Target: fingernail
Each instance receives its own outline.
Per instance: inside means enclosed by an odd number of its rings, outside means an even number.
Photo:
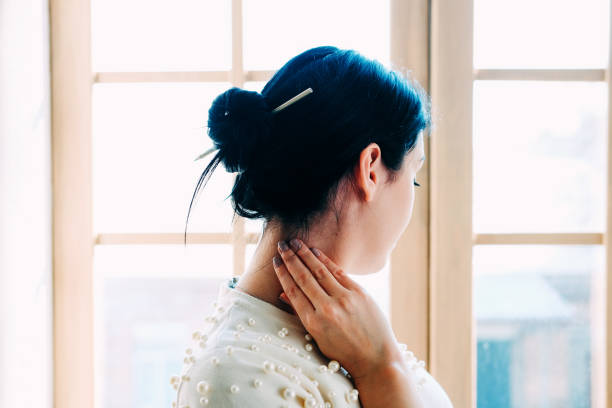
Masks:
[[[290,248],[289,247],[285,241],[279,241],[278,244],[278,246],[281,252],[283,252]]]
[[[311,250],[315,255],[315,256],[319,257],[321,254],[321,252],[316,248],[311,248]]]
[[[275,255],[273,258],[273,262],[276,267],[278,267],[282,265],[282,259],[279,257]]]
[[[295,251],[298,251],[301,247],[301,243],[298,239],[294,238],[290,241],[290,244]]]

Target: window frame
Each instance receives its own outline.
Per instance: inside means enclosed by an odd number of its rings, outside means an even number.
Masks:
[[[444,112],[445,119],[437,124],[434,135],[425,132],[426,161],[421,173],[422,186],[417,194],[411,222],[392,253],[390,266],[391,322],[397,337],[426,362],[429,371],[446,390],[455,407],[472,407],[476,405],[475,350],[474,321],[472,310],[472,245],[495,244],[576,244],[605,245],[607,276],[612,276],[610,233],[612,229],[612,206],[608,204],[605,233],[574,234],[472,234],[472,84],[475,79],[583,80],[608,82],[608,96],[612,93],[609,69],[561,70],[473,70],[473,0],[434,1],[426,0],[390,0],[390,39],[391,63],[395,68],[408,69],[432,96],[433,110]],[[228,82],[241,88],[246,81],[267,81],[274,71],[246,71],[243,67],[243,29],[242,0],[232,0],[232,68],[228,71],[184,72],[91,72],[91,2],[76,0],[50,0],[52,137],[53,227],[53,271],[54,407],[77,408],[94,405],[94,334],[93,245],[118,244],[182,244],[183,233],[141,234],[94,234],[92,218],[92,123],[91,116],[92,88],[95,83],[142,82]],[[231,233],[194,233],[187,235],[190,244],[232,243],[235,276],[245,269],[246,246],[258,242],[259,234],[246,232],[244,218],[236,216]],[[607,383],[595,386],[605,387],[605,401],[597,401],[600,391],[593,395],[596,406],[612,406],[612,352],[599,369],[607,373]],[[612,350],[612,279],[607,279],[605,291],[606,328],[606,350]],[[612,155],[612,128],[608,126],[608,203],[612,202],[612,170],[609,159]],[[609,103],[608,119],[612,113]]]
[[[54,377],[54,406],[61,408],[77,408],[95,405],[93,250],[95,245],[118,244],[182,244],[183,233],[107,233],[94,235],[92,204],[92,88],[95,83],[147,82],[230,82],[232,86],[242,87],[246,81],[267,81],[275,71],[246,71],[243,67],[243,32],[242,0],[231,0],[232,13],[232,68],[226,71],[184,72],[93,72],[91,62],[91,2],[74,0],[50,0],[52,104],[53,215]],[[398,340],[404,342],[424,360],[428,362],[428,256],[427,251],[428,217],[427,162],[421,172],[423,185],[416,199],[413,220],[393,252],[391,262],[391,318]],[[390,0],[390,30],[391,64],[400,69],[408,69],[428,90],[428,71],[429,3],[425,0],[416,1]],[[230,243],[233,247],[234,275],[239,275],[245,268],[246,245],[258,243],[259,234],[245,232],[245,219],[236,215],[231,233],[193,233],[188,235],[188,241],[195,244]]]
[[[472,250],[474,245],[604,245],[606,262],[604,272],[605,285],[601,311],[606,313],[604,350],[612,350],[612,278],[612,266],[609,261],[612,251],[609,237],[612,230],[612,205],[607,205],[607,221],[604,233],[472,233],[472,174],[473,80],[595,81],[608,81],[608,101],[612,93],[610,61],[606,69],[475,69],[473,65],[474,0],[453,0],[449,1],[432,1],[431,92],[434,110],[444,112],[444,120],[439,122],[431,146],[431,288],[431,370],[447,392],[456,407],[476,407],[476,326],[472,308]],[[591,400],[594,407],[612,406],[612,353],[608,353],[605,362],[592,360],[592,375]],[[609,162],[612,155],[612,126],[608,125],[607,188],[608,203],[612,203],[612,167]],[[608,124],[612,113],[612,108],[608,102]],[[444,206],[445,202],[452,202],[453,206]],[[607,383],[599,381],[607,377]]]

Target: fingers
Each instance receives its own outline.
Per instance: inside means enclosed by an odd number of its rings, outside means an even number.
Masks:
[[[336,296],[346,291],[345,287],[341,285],[335,277],[320,259],[317,258],[304,242],[296,238],[290,240],[290,244],[301,260],[309,270],[324,290],[331,296]]]
[[[325,302],[329,301],[329,296],[314,277],[310,270],[287,244],[285,241],[279,241],[278,246],[278,250],[286,267],[294,281],[297,285],[307,297],[310,302],[314,307],[316,309]]]
[[[286,266],[278,256],[273,257],[273,265],[278,278],[285,293],[291,302],[291,305],[302,320],[307,315],[314,312],[314,307],[303,292],[296,284]]]
[[[320,250],[317,248],[313,248],[313,252],[317,257],[333,275],[337,281],[345,288],[349,290],[354,290],[361,287],[353,280],[336,264]]]

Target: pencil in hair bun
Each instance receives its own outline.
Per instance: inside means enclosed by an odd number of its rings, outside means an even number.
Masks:
[[[208,112],[208,134],[218,149],[220,158],[228,172],[242,172],[248,168],[258,144],[268,139],[271,132],[273,114],[263,95],[258,92],[245,90],[237,87],[233,87],[218,95],[214,100]]]

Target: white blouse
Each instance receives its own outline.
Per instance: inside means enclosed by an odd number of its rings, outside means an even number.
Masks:
[[[336,360],[330,360],[321,353],[311,335],[307,333],[298,316],[287,312],[269,303],[234,288],[239,278],[235,277],[220,285],[217,298],[214,304],[215,311],[205,319],[205,327],[194,332],[191,345],[186,349],[182,371],[170,379],[171,386],[177,391],[172,407],[179,408],[213,407],[218,408],[278,407],[306,407],[319,408],[342,407],[360,407],[359,394],[348,372]],[[419,392],[423,393],[423,397],[427,407],[453,407],[446,393],[424,368],[424,362],[418,359],[400,342],[404,355],[417,375]]]

